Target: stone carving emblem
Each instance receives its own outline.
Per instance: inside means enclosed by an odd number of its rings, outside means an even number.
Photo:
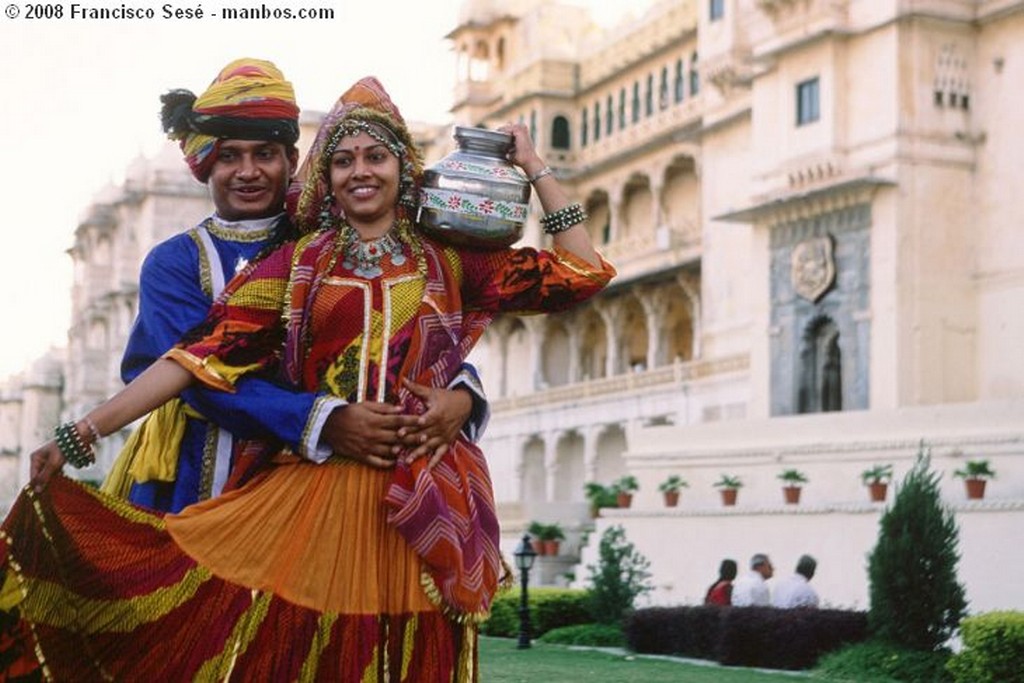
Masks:
[[[835,268],[832,237],[826,236],[809,239],[799,243],[793,248],[791,264],[791,279],[795,292],[800,296],[814,303],[818,301],[831,287],[835,280]]]

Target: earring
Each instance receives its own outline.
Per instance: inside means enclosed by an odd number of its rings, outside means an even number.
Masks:
[[[333,209],[335,202],[335,197],[331,194],[326,194],[321,203],[321,209],[319,213],[319,227],[324,230],[328,229],[332,226],[333,220]]]

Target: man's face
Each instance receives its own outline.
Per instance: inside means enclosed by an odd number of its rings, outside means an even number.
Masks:
[[[211,171],[208,182],[217,213],[222,218],[233,221],[262,218],[272,216],[282,211],[289,180],[297,164],[297,151],[293,148],[289,150],[281,143],[261,141],[235,140],[221,140]]]
[[[766,561],[758,565],[756,569],[762,576],[765,580],[772,578],[774,571],[773,567],[770,561]]]

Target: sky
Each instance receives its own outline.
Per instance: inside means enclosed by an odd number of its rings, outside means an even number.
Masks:
[[[294,84],[300,108],[324,111],[355,80],[370,73],[380,78],[408,120],[447,123],[455,75],[454,56],[444,36],[456,26],[463,0],[373,0],[224,0],[162,4],[160,0],[80,0],[78,8],[152,8],[155,19],[72,19],[73,0],[48,0],[42,3],[4,0],[4,13],[0,15],[0,68],[4,89],[0,101],[0,200],[4,209],[4,244],[0,251],[0,316],[4,331],[0,348],[0,380],[21,370],[52,347],[66,345],[73,271],[68,254],[77,222],[93,197],[109,183],[119,183],[128,164],[140,154],[153,155],[164,141],[158,123],[159,94],[177,86],[200,93],[223,65],[240,56],[273,60]],[[231,20],[210,16],[222,7],[261,7],[272,8],[335,8],[335,19],[304,21],[277,19]],[[651,3],[647,0],[570,0],[572,4],[588,6],[597,22],[608,26]],[[163,18],[163,9],[204,10],[203,18]],[[52,16],[28,17],[34,8]]]

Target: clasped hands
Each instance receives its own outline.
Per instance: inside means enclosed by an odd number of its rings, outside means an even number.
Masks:
[[[406,379],[402,381],[408,390],[422,400],[427,409],[420,415],[406,415],[401,407],[387,403],[369,402],[353,403],[333,411],[326,421],[321,433],[321,440],[330,446],[334,454],[349,458],[375,468],[391,468],[401,458],[410,462],[421,457],[429,457],[428,468],[437,464],[457,437],[472,410],[472,398],[468,391],[432,388]]]

